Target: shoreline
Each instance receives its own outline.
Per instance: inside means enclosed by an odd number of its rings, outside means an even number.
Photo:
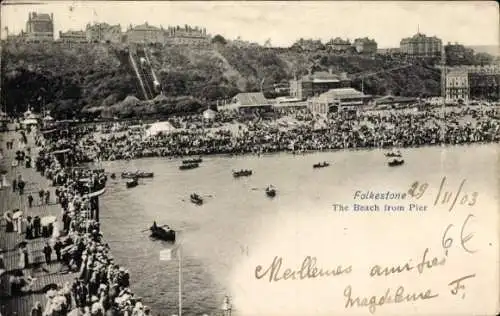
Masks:
[[[423,148],[430,148],[441,147],[445,149],[447,148],[462,147],[477,146],[488,145],[500,142],[500,140],[494,141],[487,141],[458,144],[428,144],[416,146],[397,147],[395,146],[373,147],[359,147],[335,149],[309,150],[296,153],[286,150],[262,153],[263,154],[253,153],[245,153],[237,154],[219,153],[197,154],[191,154],[180,156],[168,156],[155,155],[132,158],[128,160],[137,160],[155,158],[162,158],[169,161],[195,157],[208,157],[213,158],[221,157],[226,158],[249,157],[269,157],[281,155],[292,156],[302,156],[323,153],[348,152],[352,152],[365,151],[369,152],[374,151],[379,151],[383,152],[396,148],[399,150]],[[112,160],[103,160],[97,163],[107,163],[115,161],[128,161],[125,159],[116,159]],[[96,162],[88,162],[88,164],[96,164]]]

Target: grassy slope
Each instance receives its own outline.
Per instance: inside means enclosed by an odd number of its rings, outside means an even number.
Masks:
[[[166,47],[164,48],[152,48],[152,62],[166,95],[176,97],[189,95],[201,100],[213,100],[231,97],[239,91],[259,91],[261,79],[265,78],[264,86],[289,79],[295,74],[299,75],[307,73],[307,69],[313,65],[316,70],[334,70],[350,74],[381,71],[394,68],[405,64],[400,60],[387,57],[342,56],[330,54],[326,52],[306,53],[248,48],[222,47],[215,49],[194,50],[180,47]],[[79,111],[85,107],[109,106],[129,95],[137,95],[135,80],[129,69],[123,64],[126,59],[120,59],[116,50],[105,45],[89,45],[69,48],[61,45],[6,45],[2,51],[2,78],[3,96],[9,110],[18,107],[24,109],[28,103],[36,107],[40,96],[53,109],[60,112]],[[426,65],[413,65],[406,68],[394,71],[380,73],[364,80],[365,93],[376,94],[390,93],[413,96],[439,94],[439,73]],[[359,89],[361,85],[361,80],[354,80],[353,86]]]

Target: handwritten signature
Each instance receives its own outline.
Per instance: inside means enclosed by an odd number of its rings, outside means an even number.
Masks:
[[[450,286],[454,286],[451,290],[451,294],[456,295],[458,294],[459,290],[465,290],[465,284],[464,286],[461,282],[468,279],[473,278],[477,275],[475,274],[471,274],[462,277],[453,281],[448,284]],[[465,297],[465,291],[462,295],[462,299],[466,298]]]
[[[377,306],[381,306],[385,304],[395,304],[409,302],[414,302],[420,300],[427,300],[435,298],[439,296],[439,294],[435,293],[434,294],[430,288],[422,292],[405,293],[405,289],[404,286],[398,286],[394,294],[392,294],[392,288],[387,288],[385,293],[383,296],[379,296],[363,297],[357,296],[353,298],[352,291],[352,286],[348,285],[344,290],[344,296],[346,300],[345,307],[346,309],[354,307],[368,307],[371,314],[375,313]]]

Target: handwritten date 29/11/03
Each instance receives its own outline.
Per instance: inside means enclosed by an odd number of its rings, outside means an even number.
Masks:
[[[447,178],[443,177],[439,186],[438,191],[434,199],[434,206],[441,205],[448,205],[451,212],[458,202],[461,205],[465,205],[471,207],[475,205],[477,201],[478,196],[478,192],[468,192],[464,191],[464,187],[468,179],[463,179],[460,184],[456,190],[451,189],[451,190],[448,189]],[[419,181],[415,181],[409,188],[408,195],[414,198],[419,199],[426,193],[429,188],[429,184],[425,182],[421,184]]]

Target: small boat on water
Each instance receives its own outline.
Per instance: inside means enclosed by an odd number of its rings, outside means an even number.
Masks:
[[[384,154],[386,155],[384,156],[389,157],[402,157],[401,152],[398,150],[393,150]]]
[[[136,174],[138,178],[152,178],[154,177],[154,173],[152,172],[145,172],[139,171],[141,172],[137,172]]]
[[[388,165],[388,166],[392,167],[397,166],[404,164],[404,160],[401,158],[392,157],[394,158],[390,159],[389,158]]]
[[[203,161],[202,158],[194,158],[196,159],[191,159],[183,160],[182,163],[185,164],[201,163]]]
[[[313,168],[324,168],[329,166],[330,164],[326,162],[322,162],[324,163],[317,163],[313,165]]]
[[[271,185],[266,188],[266,195],[269,197],[275,197],[276,195],[276,189]]]
[[[187,164],[184,164],[180,166],[179,167],[180,170],[187,170],[197,168],[199,167],[199,164],[197,163],[191,163]]]
[[[154,222],[152,227],[151,225],[150,229],[151,233],[150,237],[164,241],[175,242],[176,236],[176,235],[175,231],[171,229],[166,224],[166,229],[160,226],[157,226],[156,222]]]
[[[126,182],[126,187],[128,188],[132,188],[137,186],[138,184],[138,179],[136,178],[132,179],[131,179]]]
[[[252,170],[242,170],[238,171],[233,171],[233,177],[235,178],[247,176],[251,176],[253,174]]]
[[[201,205],[203,204],[203,200],[198,194],[194,193],[190,195],[190,199],[192,203],[197,205]]]
[[[138,171],[134,172],[122,172],[121,177],[126,179],[143,178],[150,178],[154,177],[154,173],[152,172],[147,172]]]

